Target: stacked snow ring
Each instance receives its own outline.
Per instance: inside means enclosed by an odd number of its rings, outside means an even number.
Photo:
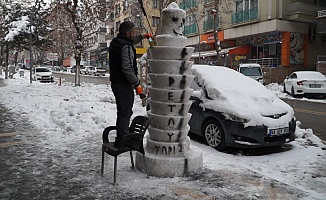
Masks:
[[[149,75],[151,82],[149,89],[151,96],[149,100],[150,108],[147,115],[151,118],[145,151],[145,156],[148,173],[153,176],[166,177],[182,176],[201,168],[203,164],[202,154],[197,147],[190,147],[190,138],[187,136],[190,129],[188,123],[191,117],[189,110],[192,102],[189,99],[193,91],[189,88],[194,76],[189,74],[193,62],[189,61],[194,49],[193,47],[186,47],[187,39],[183,34],[186,11],[179,9],[177,4],[173,2],[166,8],[162,10],[161,21],[160,34],[156,36],[156,41],[157,45],[149,48],[150,58],[148,62],[151,73]],[[142,157],[138,154],[136,159],[136,167],[142,170],[144,169]]]

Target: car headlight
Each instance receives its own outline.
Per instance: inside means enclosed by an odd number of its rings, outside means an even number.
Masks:
[[[249,122],[249,120],[244,118],[242,118],[232,114],[223,113],[223,115],[227,118],[225,119],[237,122],[245,123]]]

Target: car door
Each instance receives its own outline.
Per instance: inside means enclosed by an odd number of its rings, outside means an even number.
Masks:
[[[291,92],[291,89],[293,86],[294,81],[297,77],[296,73],[292,73],[287,79],[285,83],[286,83],[286,90],[287,92]]]

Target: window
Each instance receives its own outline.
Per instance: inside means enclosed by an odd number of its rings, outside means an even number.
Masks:
[[[116,22],[116,32],[118,32],[120,24],[120,22]]]
[[[123,1],[123,11],[127,11],[129,6],[127,1],[125,1],[127,0]]]
[[[159,1],[157,0],[153,0],[153,8],[157,8],[158,10],[159,6]]]
[[[120,5],[116,5],[115,7],[115,11],[116,15],[120,15],[120,8],[121,10]]]
[[[292,75],[291,74],[289,78],[292,79],[296,79],[297,77],[297,76],[294,72]]]
[[[234,11],[232,15],[232,22],[233,24],[238,23],[240,23],[253,20],[258,19],[258,0],[235,0],[235,4]]]
[[[155,27],[159,24],[160,18],[158,17],[152,16],[152,26]]]

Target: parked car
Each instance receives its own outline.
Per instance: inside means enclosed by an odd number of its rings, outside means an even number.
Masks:
[[[59,66],[53,66],[52,69],[53,71],[60,72],[61,71],[61,67]]]
[[[106,70],[106,69],[98,67],[94,67],[94,68],[91,74],[95,76],[105,76]]]
[[[263,84],[264,84],[264,74],[262,69],[260,65],[256,63],[247,63],[243,64],[240,64],[238,68],[238,71],[246,76],[247,76],[254,79],[255,80]]]
[[[76,65],[75,65],[71,67],[70,72],[72,73],[76,73],[77,67],[76,69]]]
[[[294,140],[294,134],[296,125],[296,121],[292,107],[291,107],[258,82],[231,69],[217,66],[199,65],[194,65],[191,70],[195,76],[194,80],[191,85],[194,91],[190,99],[193,102],[189,111],[192,115],[189,122],[190,128],[190,132],[203,137],[205,142],[210,146],[220,150],[224,149],[226,146],[241,147],[251,147],[274,146],[280,145]]]
[[[35,81],[37,80],[41,82],[54,82],[54,79],[53,74],[51,69],[47,67],[36,67],[33,72],[33,80]]]
[[[94,73],[94,68],[96,67],[90,66],[86,66],[81,69],[80,70],[81,74],[87,75],[88,74]]]
[[[322,73],[315,71],[296,71],[286,77],[283,83],[283,88],[284,92],[288,93],[292,96],[294,97],[301,96],[321,96],[326,99],[326,78]]]

